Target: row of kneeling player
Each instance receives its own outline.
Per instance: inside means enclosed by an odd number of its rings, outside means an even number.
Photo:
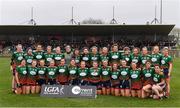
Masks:
[[[79,69],[77,67],[74,59],[72,59],[69,66],[65,66],[65,61],[63,58],[59,66],[55,66],[54,60],[50,61],[50,64],[47,68],[45,65],[44,60],[40,60],[40,64],[37,68],[37,61],[33,60],[31,66],[26,66],[26,61],[22,60],[20,65],[16,69],[15,77],[17,84],[16,94],[30,94],[39,93],[41,89],[42,84],[48,84],[52,85],[56,84],[67,85],[80,85],[84,86],[88,85],[97,86],[97,94],[109,95],[122,96],[129,96],[143,98],[153,96],[153,98],[161,99],[164,95],[165,89],[164,89],[166,85],[165,78],[169,77],[162,73],[160,66],[156,66],[152,67],[151,65],[151,61],[146,61],[145,67],[141,69],[137,68],[137,64],[134,62],[132,62],[130,67],[128,66],[126,61],[124,60],[121,61],[121,66],[115,63],[111,66],[108,66],[108,61],[103,61],[102,66],[98,66],[98,62],[93,62],[93,66],[87,69],[85,61],[81,61]]]

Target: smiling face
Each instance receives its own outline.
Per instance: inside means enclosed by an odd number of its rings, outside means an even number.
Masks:
[[[132,69],[136,70],[135,69],[137,68],[137,64],[133,62],[131,64]]]
[[[112,51],[114,52],[118,52],[118,46],[116,45],[112,47]]]
[[[123,67],[126,67],[126,63],[127,64],[125,60],[122,60],[121,63]]]
[[[26,65],[26,61],[23,59],[21,62],[21,66],[25,66]]]
[[[37,63],[37,61],[33,60],[32,63],[32,67],[36,67]]]
[[[93,54],[97,54],[97,50],[98,52],[97,47],[92,47],[92,52]]]
[[[81,68],[85,68],[86,65],[84,61],[81,61],[80,66]]]
[[[137,48],[134,48],[133,50],[133,54],[136,55],[138,55],[139,51]]]
[[[154,69],[155,69],[155,73],[160,73],[161,72],[161,68],[159,66],[155,66]]]
[[[78,49],[77,48],[74,52],[75,55],[79,55],[79,53],[80,53]]]
[[[168,48],[163,48],[162,53],[164,54],[162,55],[168,56],[169,54]]]
[[[158,46],[154,46],[153,51],[155,54],[159,53],[159,47]]]
[[[59,53],[57,54],[61,53],[61,49],[58,45],[58,47],[56,47],[56,53]]]
[[[28,49],[27,53],[30,55],[32,55],[32,49]]]
[[[40,60],[40,65],[42,68],[45,64],[44,60]]]
[[[65,59],[61,59],[60,63],[61,65],[65,65]]]
[[[102,49],[102,53],[105,54],[109,53],[108,52],[108,48],[107,47],[103,47]]]
[[[41,51],[42,50],[42,46],[41,45],[37,45],[36,49],[37,51]]]
[[[148,70],[151,66],[151,62],[147,61],[146,63],[146,67]]]
[[[115,62],[113,65],[113,70],[117,70],[118,66],[117,62],[116,64]]]
[[[107,67],[108,65],[108,61],[106,60],[105,59],[102,63],[104,67]]]
[[[94,68],[98,68],[98,63],[97,62],[93,62],[93,64],[92,64]]]
[[[50,53],[51,53],[52,47],[51,46],[47,46],[47,52]]]
[[[73,58],[70,62],[71,67],[72,66],[75,66],[76,64],[75,60]]]
[[[145,47],[143,48],[142,49],[142,53],[143,55],[147,55],[148,51],[146,47]]]
[[[21,52],[22,50],[22,46],[23,45],[19,44],[16,46],[17,52]]]
[[[55,64],[54,60],[51,60],[50,62],[50,66],[53,67]]]
[[[88,54],[89,52],[87,48],[86,47],[83,51],[84,54]]]

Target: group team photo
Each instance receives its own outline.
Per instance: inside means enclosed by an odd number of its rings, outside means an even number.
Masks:
[[[109,48],[105,46],[100,48],[96,46],[89,47],[84,47],[81,49],[75,48],[71,48],[71,45],[66,45],[63,49],[59,46],[53,48],[49,44],[45,49],[41,44],[37,44],[35,49],[29,48],[23,51],[23,46],[20,44],[18,44],[15,51],[12,56],[11,69],[13,75],[12,84],[12,91],[17,94],[31,94],[40,93],[41,87],[44,84],[53,85],[57,84],[64,85],[75,85],[88,86],[86,85],[96,86],[98,95],[105,95],[122,96],[144,98],[162,99],[170,97],[170,80],[172,68],[172,58],[169,54],[169,50],[167,46],[159,50],[159,46],[154,46],[150,52],[147,47],[142,47],[142,49],[135,47],[132,50],[128,47],[124,47],[122,51],[120,51],[117,44],[114,44]]]

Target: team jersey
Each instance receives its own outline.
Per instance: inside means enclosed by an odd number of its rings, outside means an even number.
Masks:
[[[118,68],[116,71],[112,71],[111,74],[111,80],[114,81],[119,81],[120,71]]]
[[[108,54],[106,55],[101,54],[100,56],[100,60],[101,62],[106,60],[109,61],[109,55]]]
[[[144,67],[147,60],[151,60],[151,55],[147,54],[148,55],[141,55],[140,59],[141,57],[141,63],[143,67]]]
[[[129,64],[130,66],[131,60],[131,55],[130,54],[126,54],[122,53],[121,58],[121,59],[126,61],[128,66]]]
[[[47,67],[47,75],[48,79],[55,79],[57,74],[57,67]]]
[[[32,63],[32,59],[33,61],[34,57],[33,55],[25,54],[24,57],[26,61],[26,65],[31,65]]]
[[[70,76],[72,77],[77,76],[78,72],[77,73],[78,69],[76,66],[69,66],[68,71]]]
[[[140,63],[141,58],[139,54],[137,55],[131,54],[131,62],[135,62],[136,64]]]
[[[21,77],[23,77],[27,75],[27,67],[25,66],[17,66],[16,68],[16,72],[18,72],[18,75]]]
[[[90,60],[90,55],[88,54],[82,54],[81,56],[81,60],[87,62],[91,61]]]
[[[74,57],[76,64],[79,64],[81,60],[81,56],[80,55],[78,56],[74,56]]]
[[[37,68],[37,67],[28,66],[27,69],[28,73],[28,77],[35,79],[36,76],[38,71]]]
[[[68,69],[66,65],[62,66],[58,66],[58,75],[63,75],[68,76]]]
[[[59,61],[64,58],[64,54],[62,53],[59,54],[55,53],[54,56],[53,60],[54,59],[55,60],[55,64],[57,65],[61,62]]]
[[[37,60],[40,60],[44,59],[44,52],[42,51],[33,51],[34,58]]]
[[[154,83],[157,84],[155,83],[160,83],[163,78],[164,80],[164,76],[165,75],[161,74],[154,73],[153,78]]]
[[[169,63],[172,63],[172,57],[170,55],[166,56],[163,55],[161,61],[161,67],[164,68],[169,68]]]
[[[121,57],[121,53],[119,52],[112,52],[111,50],[110,54],[110,58],[111,62],[119,62],[119,61]]]
[[[48,69],[44,66],[45,67],[38,67],[38,74],[39,78],[45,78],[46,74],[46,69]]]
[[[152,64],[153,66],[158,65],[160,65],[161,60],[162,56],[160,53],[156,53],[158,54],[152,54],[151,57]]]
[[[120,67],[120,78],[121,80],[125,80],[129,79],[130,72],[129,71],[129,67]]]
[[[98,62],[99,60],[99,54],[98,53],[96,54],[91,53],[90,56],[90,60],[91,62],[96,61]]]
[[[145,67],[142,71],[143,80],[145,81],[150,80],[152,79],[154,72],[154,68],[152,68],[146,69]]]
[[[78,75],[80,79],[83,79],[88,77],[89,73],[89,69],[87,68],[81,69],[83,68],[78,68]]]
[[[49,66],[49,63],[52,59],[53,61],[54,55],[53,53],[52,53],[44,53],[44,58],[47,66],[48,64]]]
[[[14,52],[12,56],[12,58],[14,62],[16,65],[20,65],[20,64],[24,57],[24,52]]]
[[[141,71],[139,70],[130,70],[130,75],[132,83],[133,82],[139,82],[141,79]]]
[[[98,67],[97,69],[94,69],[92,66],[89,70],[89,78],[92,80],[100,80],[101,70],[102,69]]]
[[[103,80],[109,79],[111,74],[111,67],[110,66],[104,67],[102,65],[102,71],[101,75]]]

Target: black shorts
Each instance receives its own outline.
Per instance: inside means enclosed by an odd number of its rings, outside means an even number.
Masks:
[[[111,83],[110,80],[106,80],[108,81],[102,81],[101,84],[102,82],[102,87],[109,88],[111,87]]]
[[[46,84],[46,80],[44,79],[38,79],[37,82],[39,86],[43,86],[41,85]]]
[[[120,80],[120,88],[123,89],[129,89],[130,87],[130,85],[129,80]]]
[[[55,85],[56,83],[56,79],[48,79],[48,84],[51,85]]]
[[[102,86],[101,87],[101,82],[93,83],[95,82],[89,82],[89,85],[94,86],[98,87],[97,88],[97,90],[101,90]]]
[[[88,85],[88,81],[82,80],[81,80],[79,84],[83,86]]]
[[[69,84],[74,85],[79,85],[79,81],[80,83],[79,79],[72,79],[74,80],[70,80]]]
[[[164,73],[165,78],[169,78],[168,73],[169,75],[169,69],[168,68],[164,68],[163,71],[163,75]]]

